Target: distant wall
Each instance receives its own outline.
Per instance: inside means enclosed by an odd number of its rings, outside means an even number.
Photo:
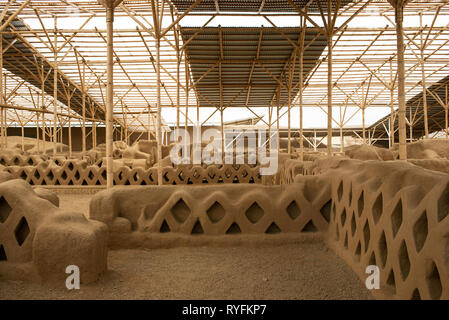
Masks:
[[[72,151],[82,151],[82,127],[72,127],[71,131],[72,139]],[[97,144],[105,143],[105,127],[96,127],[97,138]],[[92,129],[91,127],[86,127],[86,135],[88,135],[86,141],[86,146],[87,150],[91,149],[93,145],[92,137],[91,133]],[[21,136],[22,132],[20,127],[8,127],[7,132],[8,136]],[[32,138],[36,138],[36,127],[26,127],[24,130],[25,137]],[[69,145],[68,134],[68,128],[64,126],[63,131],[63,143]],[[129,140],[131,144],[139,138],[140,132],[138,133],[134,133],[130,136]],[[114,131],[114,140],[120,140],[120,128]],[[140,139],[147,139],[147,133],[143,133]],[[42,131],[40,131],[40,137],[42,140]],[[47,136],[47,142],[49,139]]]

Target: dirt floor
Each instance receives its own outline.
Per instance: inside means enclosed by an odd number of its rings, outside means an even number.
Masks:
[[[241,247],[217,248],[204,247],[198,248],[183,248],[148,250],[112,250],[109,254],[109,270],[103,278],[94,284],[82,285],[80,290],[68,291],[63,284],[57,288],[40,284],[33,284],[16,281],[0,280],[0,299],[372,299],[370,293],[347,265],[321,243],[303,243],[276,247],[254,248]]]
[[[199,247],[145,250],[141,249],[123,250],[110,250],[108,264],[109,271],[96,283],[81,286],[80,290],[68,291],[62,282],[60,286],[12,281],[0,280],[0,299],[372,299],[371,294],[347,265],[321,242],[317,240],[272,246],[267,245],[259,247]],[[92,194],[77,194],[65,192],[58,192],[61,207],[88,214],[88,204]]]

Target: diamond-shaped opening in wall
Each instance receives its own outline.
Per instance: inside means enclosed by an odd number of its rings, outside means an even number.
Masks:
[[[362,191],[359,197],[358,202],[358,213],[359,217],[361,216],[364,208],[364,192]]]
[[[395,293],[396,289],[396,283],[394,274],[394,270],[392,269],[389,274],[387,280],[387,285],[389,285],[394,291]]]
[[[343,181],[340,181],[337,191],[338,201],[340,202],[342,198],[343,190]]]
[[[360,260],[361,250],[361,245],[360,241],[359,241],[356,247],[355,254],[357,260]]]
[[[259,205],[257,202],[253,202],[251,206],[246,210],[245,214],[249,221],[254,224],[258,222],[263,216],[264,215],[264,211]]]
[[[320,210],[320,212],[324,219],[329,223],[330,221],[330,216],[332,205],[332,200],[330,200],[326,202]]]
[[[391,216],[392,229],[393,233],[393,237],[396,237],[397,232],[398,232],[400,227],[402,223],[402,218],[403,212],[402,205],[402,201],[400,198],[394,209]]]
[[[368,221],[366,221],[364,226],[363,233],[364,239],[365,251],[366,253],[369,247],[370,237],[370,230]]]
[[[410,266],[411,266],[408,253],[407,247],[405,241],[403,240],[400,247],[399,252],[399,257],[398,255],[399,260],[399,264],[401,272],[402,278],[404,281],[408,277],[410,270]]]
[[[25,241],[30,233],[30,229],[27,221],[25,217],[22,217],[15,229],[14,233],[18,244],[19,244],[20,247]]]
[[[386,264],[388,253],[387,241],[386,240],[385,232],[382,232],[381,236],[379,240],[379,250],[382,266],[382,268],[384,268]]]
[[[382,193],[380,193],[376,199],[372,207],[372,215],[375,223],[377,224],[382,214],[383,210],[383,200]]]
[[[191,234],[194,235],[204,234],[204,231],[202,226],[199,220],[200,219],[198,219],[192,229]]]
[[[265,232],[267,234],[277,234],[281,233],[281,230],[275,222],[271,223],[270,225]]]
[[[352,190],[352,182],[349,187],[349,206],[352,206],[353,195]]]
[[[411,298],[411,300],[421,300],[421,296],[418,289],[416,288],[413,292]]]
[[[232,223],[230,227],[227,229],[226,234],[240,234],[242,232],[238,224],[234,222],[235,223]]]
[[[314,224],[312,220],[308,220],[310,221],[305,225],[301,231],[302,232],[317,232],[318,230]]]
[[[420,252],[422,248],[423,248],[427,238],[428,232],[428,224],[427,215],[426,211],[424,211],[416,222],[413,228],[413,236],[417,252]]]
[[[5,250],[3,246],[4,245],[0,245],[0,261],[7,261],[7,258]]]
[[[301,211],[295,200],[294,200],[288,205],[287,209],[287,213],[292,220],[295,220],[301,213]]]
[[[223,219],[226,213],[225,214],[225,210],[221,204],[217,201],[216,200],[206,212],[207,215],[209,219],[212,223],[216,223]]]
[[[442,290],[442,286],[439,272],[437,267],[433,260],[430,269],[430,273],[427,277],[427,283],[429,292],[431,299],[436,300],[440,299],[441,298]]]
[[[160,229],[160,233],[166,233],[171,232],[171,230],[167,222],[166,221],[165,219],[161,225]]]
[[[0,198],[0,223],[5,223],[8,218],[12,210],[12,209],[6,199],[2,196]]]
[[[357,226],[354,212],[352,215],[351,222],[351,232],[352,236],[354,236],[357,228]]]
[[[346,214],[346,209],[344,208],[340,216],[341,225],[344,226],[346,222],[347,215]]]
[[[171,209],[171,212],[176,221],[180,223],[184,223],[190,215],[191,211],[190,209],[182,198],[181,197]]]
[[[344,246],[347,250],[348,246],[348,235],[349,234],[345,233],[344,244]]]

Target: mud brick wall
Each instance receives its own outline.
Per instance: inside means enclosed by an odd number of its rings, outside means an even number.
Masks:
[[[24,181],[19,179],[7,180],[13,177],[5,177],[6,173],[2,173],[0,178],[4,181],[0,182],[0,276],[5,278],[38,281],[61,280],[67,277],[65,270],[68,265],[76,265],[80,268],[81,280],[84,283],[95,281],[107,268],[107,229],[105,225],[96,221],[88,221],[82,213],[75,213],[62,210],[57,207],[58,198],[47,189],[32,189],[30,185]]]
[[[33,185],[106,185],[106,167],[103,165],[90,165],[85,161],[81,160],[51,161],[44,161],[33,156],[24,156],[18,155],[8,159],[2,158],[5,164],[8,165],[4,170],[12,174],[14,178],[19,178],[24,180]],[[162,167],[163,184],[169,185],[235,183],[261,183],[261,177],[259,173],[259,166],[239,165],[212,165],[204,167],[198,166],[186,165],[175,167]],[[127,166],[123,166],[114,171],[114,185],[157,185],[157,168],[131,168]]]
[[[448,258],[449,246],[449,177],[445,174],[422,169],[402,161],[390,162],[342,160],[326,173],[332,185],[332,209],[327,242],[354,270],[364,282],[367,276],[364,269],[369,265],[377,265],[380,270],[380,278],[381,290],[373,290],[375,295],[382,298],[417,299],[449,299],[449,262]]]
[[[90,204],[90,218],[104,222],[109,226],[111,238],[119,234],[144,233],[165,233],[191,235],[261,234],[265,233],[269,234],[295,232],[310,232],[327,230],[331,207],[330,190],[325,184],[320,184],[313,180],[310,185],[306,181],[288,186],[279,186],[245,185],[246,184],[181,187],[183,186],[118,187],[101,192],[95,195]]]

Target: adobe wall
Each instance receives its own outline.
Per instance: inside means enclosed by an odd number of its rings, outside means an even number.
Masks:
[[[380,270],[380,282],[381,290],[374,290],[373,294],[380,298],[419,299],[449,299],[449,217],[449,175],[427,170],[414,166],[404,161],[393,161],[383,162],[333,159],[321,164],[321,168],[328,167],[326,174],[332,186],[332,211],[327,239],[328,245],[353,268],[363,282],[367,277],[365,270],[368,265],[377,265]]]
[[[127,247],[146,246],[147,239],[156,234],[177,235],[178,245],[187,245],[189,240],[185,236],[199,237],[210,236],[292,233],[326,231],[330,215],[330,189],[324,181],[315,179],[286,186],[269,186],[244,184],[199,186],[173,186],[117,187],[97,193],[92,199],[90,205],[90,218],[106,223],[110,231],[110,241],[114,246]],[[164,241],[173,241],[173,238],[166,237]]]
[[[296,163],[287,163],[286,177],[294,183],[273,186],[236,184],[205,186],[177,186],[117,187],[96,194],[90,203],[90,217],[108,224],[110,232],[110,245],[117,247],[137,247],[180,246],[187,245],[196,239],[207,237],[201,244],[206,245],[218,236],[284,233],[288,235],[314,231],[321,233],[329,247],[348,263],[364,283],[368,276],[365,272],[368,265],[379,266],[381,289],[372,291],[376,297],[392,299],[449,299],[449,217],[449,175],[421,168],[404,161],[364,161],[335,157],[328,159],[319,159],[301,166]],[[166,235],[161,238],[154,235]]]
[[[79,266],[81,283],[95,282],[107,268],[107,240],[108,232],[105,225],[97,221],[87,220],[82,213],[69,212],[58,208],[59,201],[57,196],[48,190],[38,188],[33,190],[29,184],[20,179],[14,179],[6,173],[0,173],[0,276],[7,279],[12,279],[38,281],[58,281],[65,280],[67,276],[66,271],[67,266],[74,265]]]

